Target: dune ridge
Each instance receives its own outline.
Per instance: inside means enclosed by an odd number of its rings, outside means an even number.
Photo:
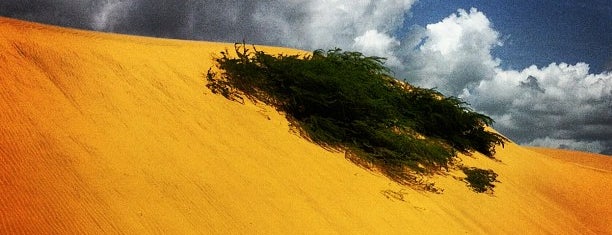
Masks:
[[[510,143],[498,151],[498,162],[479,155],[460,157],[470,165],[493,169],[500,175],[494,196],[473,193],[463,183],[452,178],[462,174],[454,171],[432,180],[445,191],[441,194],[424,193],[397,184],[382,176],[354,165],[339,152],[330,152],[291,133],[285,118],[271,107],[249,103],[243,105],[212,94],[206,88],[202,74],[213,65],[212,56],[226,48],[232,48],[233,44],[159,39],[84,31],[0,18],[0,227],[0,234],[95,234],[118,233],[229,234],[346,233],[373,234],[611,234],[612,196],[606,188],[612,180],[612,173],[596,164],[585,168],[566,159],[567,152],[549,152],[529,149]],[[262,50],[272,53],[307,53],[294,49],[260,46]]]

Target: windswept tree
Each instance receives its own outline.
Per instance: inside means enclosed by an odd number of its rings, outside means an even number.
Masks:
[[[346,151],[347,155],[354,156],[362,162],[374,166],[393,179],[404,182],[414,181],[414,174],[428,174],[450,166],[458,151],[465,153],[479,152],[493,158],[496,146],[507,141],[504,137],[485,128],[493,122],[491,118],[471,110],[466,103],[455,97],[445,97],[435,90],[415,87],[395,79],[384,65],[384,59],[379,57],[369,57],[357,52],[346,52],[339,49],[314,51],[311,55],[270,55],[255,49],[250,50],[243,44],[235,44],[235,57],[225,50],[216,60],[219,73],[215,73],[211,67],[207,74],[207,88],[232,100],[240,100],[244,97],[271,105],[284,112],[305,137],[328,148]]]

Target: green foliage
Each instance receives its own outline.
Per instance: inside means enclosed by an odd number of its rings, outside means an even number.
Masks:
[[[414,87],[394,79],[387,68],[383,66],[383,58],[365,56],[358,52],[346,52],[336,49],[327,51],[317,50],[310,56],[286,55],[273,56],[260,51],[247,49],[244,44],[235,44],[236,57],[232,57],[228,51],[223,52],[216,60],[220,75],[209,70],[207,74],[208,88],[233,100],[239,100],[242,96],[269,104],[284,112],[306,137],[319,144],[331,148],[344,150],[366,162],[373,164],[393,178],[404,178],[405,167],[424,173],[450,165],[455,155],[455,151],[467,152],[478,151],[488,156],[494,155],[494,146],[507,140],[500,135],[485,130],[485,126],[493,123],[490,118],[469,109],[465,103],[454,97],[446,97],[434,90]]]
[[[466,174],[467,178],[465,179],[470,187],[476,192],[483,193],[488,191],[492,192],[494,187],[493,183],[498,182],[496,179],[498,175],[492,170],[481,169],[473,167],[465,167],[461,169]]]
[[[414,129],[425,136],[443,139],[459,151],[466,153],[473,151],[478,151],[489,157],[493,157],[496,145],[503,145],[507,139],[499,134],[486,131],[484,127],[490,125],[494,122],[490,117],[473,111],[468,107],[466,103],[455,97],[445,97],[440,93],[433,90],[420,88],[414,88],[409,92],[405,94],[410,97],[405,100],[411,102],[401,104],[418,116],[414,117],[418,122]]]

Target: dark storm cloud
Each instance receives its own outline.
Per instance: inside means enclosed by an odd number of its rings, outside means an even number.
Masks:
[[[195,39],[236,42],[245,39],[253,43],[278,43],[289,39],[283,30],[290,29],[295,33],[299,33],[301,24],[308,15],[303,3],[286,3],[282,1],[244,1],[240,0],[226,1],[202,0],[161,0],[157,1],[137,0],[126,1],[118,0],[97,1],[79,0],[72,1],[60,0],[3,0],[0,4],[0,15],[15,18],[64,26],[103,31],[150,36],[189,39]]]
[[[120,14],[111,15],[105,22],[100,22],[99,28],[103,30],[116,32],[151,36],[168,37],[189,38],[184,29],[187,25],[188,17],[186,13],[190,8],[188,1],[174,1],[162,0],[160,1],[132,1],[130,5],[123,6],[127,8],[112,9],[115,12],[120,12]],[[107,11],[112,11],[109,8]],[[112,12],[107,13],[112,14]]]
[[[112,32],[150,36],[236,42],[245,39],[251,43],[280,45],[308,49],[339,47],[351,48],[355,38],[370,30],[380,30],[386,34],[400,27],[404,20],[403,16],[415,0],[394,0],[360,1],[342,0],[330,5],[328,1],[320,0],[303,1],[263,0],[229,0],[225,1],[203,0],[160,0],[156,1],[138,0],[104,0],[100,1],[84,0],[3,0],[0,4],[0,15],[10,17],[66,26]]]
[[[253,18],[259,4],[257,1],[211,1],[169,0],[153,1],[138,0],[130,2],[126,9],[113,9],[114,12],[121,12],[110,17],[100,28],[102,30],[123,33],[136,34],[149,36],[222,41],[240,41],[244,39],[257,43],[264,42],[266,31],[261,29],[262,25],[256,25]]]
[[[66,1],[60,0],[2,0],[0,3],[0,15],[10,17],[45,23],[72,27],[89,29],[91,25],[91,16],[100,5],[99,1],[89,0]]]

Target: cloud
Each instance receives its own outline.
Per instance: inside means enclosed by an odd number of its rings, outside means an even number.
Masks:
[[[571,149],[592,152],[601,152],[602,149],[605,149],[605,145],[600,141],[594,141],[590,142],[586,141],[577,141],[570,139],[558,139],[547,137],[543,138],[538,138],[526,144],[528,145],[545,147],[552,148],[567,149]]]
[[[519,143],[552,147],[568,147],[595,152],[612,153],[612,120],[612,73],[590,74],[588,65],[584,63],[570,65],[563,63],[558,64],[554,63],[542,68],[532,66],[519,71],[510,70],[506,71],[498,69],[496,75],[491,79],[481,81],[477,87],[464,94],[464,98],[476,108],[489,114],[497,121],[496,128],[515,139]]]
[[[127,11],[131,8],[131,2],[129,2],[118,0],[109,0],[103,4],[98,10],[93,13],[92,17],[92,21],[91,25],[92,29],[99,31],[114,31],[116,20],[121,18],[125,15],[127,15]]]
[[[493,47],[502,46],[500,37],[484,14],[475,9],[468,11],[461,10],[437,23],[428,25],[405,43],[402,61],[409,69],[403,72],[412,82],[425,87],[436,87],[445,94],[459,96],[469,103],[478,111],[486,113],[496,120],[495,128],[519,143],[552,147],[563,147],[612,154],[612,149],[612,102],[612,73],[590,74],[588,64],[582,63],[571,65],[563,63],[554,63],[542,68],[531,66],[522,70],[505,70],[500,67],[500,60],[490,55]]]
[[[522,88],[526,88],[530,89],[543,93],[545,93],[545,90],[539,86],[538,79],[531,75],[527,77],[526,81],[522,82],[520,82],[520,87]]]
[[[309,49],[328,48],[341,46],[348,48],[352,45],[356,37],[363,36],[366,32],[374,30],[380,34],[390,35],[403,24],[404,16],[416,0],[320,0],[306,1],[256,0],[252,1],[238,0],[219,1],[209,0],[161,0],[152,2],[144,0],[106,0],[102,1],[86,0],[71,1],[57,0],[3,0],[0,4],[0,15],[61,25],[105,31],[152,36],[236,42],[245,39],[253,43],[281,45]]]
[[[460,9],[457,14],[453,14],[437,23],[427,25],[425,30],[420,33],[421,43],[414,51],[405,51],[409,54],[406,59],[407,70],[406,76],[411,77],[416,84],[427,87],[435,87],[443,93],[456,96],[462,93],[464,89],[468,89],[475,85],[481,80],[491,77],[495,74],[495,68],[499,66],[500,61],[492,58],[490,52],[493,47],[501,45],[496,31],[491,28],[491,24],[484,14],[473,8],[468,12]]]
[[[352,47],[352,49],[356,50],[368,55],[374,56],[383,57],[387,59],[386,64],[393,66],[400,66],[401,62],[399,60],[394,54],[393,49],[401,45],[398,40],[376,30],[368,30],[362,35],[355,38]]]
[[[411,7],[415,0],[325,0],[314,0],[309,4],[307,12],[310,17],[310,21],[305,24],[305,28],[311,38],[315,39],[310,46],[317,48],[327,48],[335,46],[341,46],[346,47],[352,44],[355,38],[363,35],[368,31],[375,30],[379,33],[390,34],[403,25],[404,15]]]
[[[2,0],[0,4],[0,15],[60,25],[103,31],[161,37],[236,42],[246,40],[251,43],[277,45],[301,48],[310,50],[314,49],[340,47],[350,50],[357,37],[373,36],[370,32],[378,32],[373,35],[393,40],[391,35],[403,25],[404,16],[416,0],[314,0],[310,1],[296,0],[285,1],[281,0],[229,0],[225,1],[203,0],[160,0],[156,1],[136,0],[76,0],[72,1],[58,0]],[[355,46],[366,49],[374,45],[365,45],[366,41],[361,41]],[[370,50],[381,55],[390,56],[390,53],[383,54]]]
[[[91,17],[94,12],[93,9],[97,8],[101,5],[99,1],[91,0],[68,1],[56,0],[2,0],[0,3],[0,15],[33,21],[86,29],[90,28],[91,22]]]

